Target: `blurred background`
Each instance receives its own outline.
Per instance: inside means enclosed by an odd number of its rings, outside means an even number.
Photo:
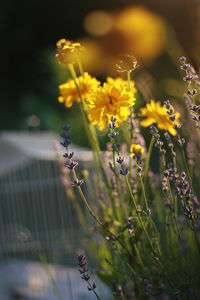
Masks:
[[[115,69],[115,64],[117,56],[124,53],[131,53],[137,58],[141,67],[139,73],[137,85],[141,88],[145,89],[148,97],[147,88],[151,89],[154,85],[154,80],[157,81],[156,91],[152,90],[153,96],[161,99],[170,94],[176,97],[180,97],[181,93],[182,82],[178,81],[180,77],[177,63],[179,55],[186,54],[196,67],[200,62],[198,55],[200,48],[200,0],[170,0],[166,1],[144,0],[137,1],[121,0],[105,0],[97,1],[87,0],[83,1],[79,0],[70,1],[66,0],[50,1],[45,0],[23,1],[0,0],[0,9],[1,23],[0,32],[2,39],[2,45],[0,51],[0,70],[1,74],[0,87],[1,108],[0,113],[0,130],[15,130],[35,128],[56,130],[65,119],[73,119],[74,108],[68,112],[57,102],[58,92],[58,84],[67,80],[67,74],[60,69],[54,59],[56,41],[63,37],[74,40],[80,40],[87,48],[87,52],[83,58],[84,69],[103,80],[107,74],[117,76]],[[84,141],[81,140],[77,142],[83,145]]]

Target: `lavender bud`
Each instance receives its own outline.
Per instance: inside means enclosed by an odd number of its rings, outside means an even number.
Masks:
[[[72,180],[71,185],[72,187],[77,186],[81,186],[84,182],[84,180],[82,179],[78,180],[77,178],[77,180],[73,179],[73,182]]]
[[[176,118],[175,115],[173,115],[169,117],[172,122],[174,122]]]
[[[68,132],[64,132],[61,134],[59,135],[64,139],[69,139],[70,138],[70,134]]]
[[[72,162],[66,165],[67,168],[71,170],[77,167],[78,166],[78,162],[76,162],[72,161]]]
[[[121,169],[120,172],[120,174],[124,176],[126,176],[128,173],[128,168],[123,169],[125,170]]]
[[[62,142],[59,143],[65,148],[69,147],[67,146],[71,144],[71,141],[66,139],[67,140],[65,140]]]
[[[63,125],[62,128],[64,131],[68,131],[71,127],[70,125]]]
[[[110,121],[113,123],[115,123],[117,120],[117,118],[116,118],[112,116],[111,115]]]
[[[181,63],[185,63],[186,59],[186,57],[185,56],[181,56],[179,59],[180,64]]]
[[[73,157],[74,153],[75,152],[69,152],[71,153],[66,153],[62,156],[65,158],[71,159]]]
[[[119,156],[116,161],[120,164],[122,164],[124,160],[124,157]]]

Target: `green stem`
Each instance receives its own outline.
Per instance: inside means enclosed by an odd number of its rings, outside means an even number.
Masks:
[[[177,236],[178,234],[179,239],[181,238],[180,231],[178,225],[177,219],[175,211],[175,203],[172,192],[171,187],[168,176],[167,178],[167,182],[170,195],[172,206],[173,212],[173,216],[176,228]]]
[[[152,135],[151,141],[149,146],[147,155],[145,163],[144,174],[144,185],[146,185],[147,176],[149,168],[150,160],[153,148],[154,143],[154,139]]]
[[[145,272],[146,274],[145,269],[141,256],[136,244],[134,242],[134,247],[136,254],[138,258],[138,262],[141,267],[143,271],[144,272]]]
[[[44,253],[40,252],[39,255],[40,260],[48,276],[50,281],[51,281],[52,287],[56,296],[61,300],[62,300],[62,295],[54,277],[49,267],[46,257]]]
[[[95,290],[95,288],[94,290],[90,282],[88,281],[87,280],[88,285],[91,289],[95,295],[98,300],[101,300],[99,296]]]
[[[101,155],[98,141],[96,135],[96,134],[93,127],[89,126],[88,125],[91,134],[94,141],[94,147],[97,154],[97,155],[100,165],[103,175],[104,178],[106,183],[107,188],[110,190],[111,188],[110,182],[108,178],[107,174],[105,170],[103,161]]]
[[[134,133],[133,117],[133,110],[134,109],[130,108],[130,120],[131,126],[130,139],[130,143],[131,145],[134,141],[134,136],[133,131]],[[129,71],[127,71],[127,75],[128,87],[129,92],[131,92],[131,72]],[[131,178],[131,157],[129,157],[129,181]]]
[[[104,227],[105,226],[99,219],[95,214],[91,208],[90,207],[84,195],[80,186],[77,186],[79,193],[84,204],[88,210],[89,212],[95,220],[99,225]],[[72,172],[74,180],[77,182],[78,179],[76,174],[75,169],[72,169]],[[72,161],[73,160],[70,160],[70,164]]]
[[[182,142],[181,143],[181,149],[184,163],[186,171],[190,185],[192,192],[193,190],[192,180],[191,177],[190,172],[187,162],[184,149]],[[180,136],[179,139],[181,142]]]
[[[128,179],[126,174],[125,178],[126,184],[128,188],[132,201],[134,205],[134,209],[135,208],[138,220],[144,232],[149,243],[150,247],[151,248],[154,255],[158,255],[157,254],[152,244],[151,240],[147,231],[144,225],[141,217],[139,212],[138,211],[137,205],[135,201],[134,195],[133,195]]]
[[[160,262],[160,257],[158,257],[156,252],[154,248],[148,233],[144,225],[141,217],[140,214],[137,209],[137,205],[135,201],[134,196],[131,189],[128,179],[127,175],[126,174],[125,179],[131,198],[135,208],[138,220],[147,239],[150,247],[152,251],[153,257],[153,258],[156,262],[160,268],[167,279],[170,285],[172,286],[171,281],[171,280],[168,276],[164,267],[161,261]]]
[[[114,217],[117,218],[117,214],[115,206],[114,199],[112,195],[111,186],[106,172],[104,166],[100,151],[100,149],[97,137],[93,127],[88,124],[87,117],[83,108],[83,100],[80,91],[77,81],[77,79],[76,72],[75,72],[73,64],[69,64],[69,68],[76,87],[79,98],[81,103],[80,104],[80,108],[81,114],[86,132],[88,136],[90,142],[93,149],[96,153],[100,164],[101,169],[106,185],[111,201],[112,209],[113,209]]]
[[[110,188],[110,183],[107,176],[100,153],[100,150],[98,141],[96,136],[96,132],[94,132],[94,128],[89,126],[88,125],[87,118],[83,109],[83,107],[81,107],[81,111],[82,117],[84,120],[86,130],[90,132],[89,133],[88,135],[91,142],[90,143],[93,149],[96,151],[100,164],[103,174],[105,180],[108,188]],[[83,102],[79,87],[76,80],[77,77],[73,65],[69,65],[70,70],[76,86],[78,93],[80,99],[83,104]],[[77,63],[79,67],[80,73],[83,77],[84,74],[82,65],[80,59],[77,58]]]
[[[77,58],[77,62],[80,72],[81,76],[83,76],[83,74],[84,74],[82,65],[80,59]]]
[[[123,207],[122,203],[122,200],[120,195],[119,180],[119,176],[117,175],[116,164],[115,150],[113,148],[112,153],[112,157],[114,170],[114,174],[116,182],[116,186],[118,198],[119,202],[122,215],[123,218],[124,215]],[[112,137],[111,139],[111,143],[112,145],[114,141]],[[121,217],[120,214],[119,217]]]
[[[81,102],[80,109],[86,131],[89,139],[91,143],[91,145],[96,152],[99,160],[103,175],[107,186],[109,190],[110,188],[110,183],[107,176],[103,163],[100,152],[98,141],[93,129],[88,125],[87,118],[85,114],[84,110],[82,106],[83,100],[80,91],[77,81],[77,78],[76,73],[72,64],[69,64],[69,68],[75,84],[77,91],[79,97]]]
[[[175,224],[177,234],[180,240],[180,237],[181,239],[180,232],[178,225],[177,218],[175,210],[175,203],[172,192],[170,182],[168,176],[167,178],[167,183],[168,187],[171,200],[173,212],[173,216]],[[163,167],[165,168],[166,167],[166,163],[165,156],[162,154]],[[162,153],[161,149],[160,147],[160,152]]]
[[[147,211],[149,208],[148,203],[146,195],[145,188],[143,181],[142,176],[138,176],[140,177],[140,181],[142,189],[142,192],[144,197],[146,209]]]
[[[117,240],[122,247],[123,248],[127,251],[128,255],[131,255],[128,249],[127,248],[116,235],[109,230],[104,223],[100,221],[100,220],[93,211],[90,207],[87,201],[86,197],[85,197],[83,192],[81,186],[77,186],[78,191],[85,206],[88,210],[91,215],[100,226],[104,228],[104,230],[108,232],[115,240]],[[73,177],[76,183],[78,180],[75,169],[72,169],[72,170]],[[72,159],[71,160],[70,158],[69,163],[72,163]]]

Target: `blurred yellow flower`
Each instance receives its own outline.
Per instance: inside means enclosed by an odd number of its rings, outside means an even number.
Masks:
[[[90,34],[94,36],[102,36],[106,34],[110,31],[112,27],[112,23],[113,23],[111,14],[105,11],[101,10],[92,10],[94,11],[90,11],[85,17],[84,20],[83,25],[86,31]]]
[[[70,63],[74,63],[72,62],[76,61],[76,55],[84,50],[84,47],[79,43],[68,40],[64,39],[60,39],[56,44],[57,48],[56,54],[56,58],[60,64],[66,66]]]
[[[84,70],[86,70],[90,73],[101,73],[102,67],[103,69],[102,62],[102,45],[96,41],[91,39],[92,38],[81,38],[79,40],[82,46],[84,47],[85,51],[81,51],[77,53],[76,54],[77,57],[82,64]]]
[[[135,56],[139,60],[145,61],[151,60],[158,56],[163,50],[165,44],[166,36],[166,26],[164,20],[160,16],[141,6],[129,6],[123,10],[119,13],[115,20],[115,27],[122,35],[126,41],[127,45],[127,51]]]
[[[133,156],[138,155],[143,155],[144,151],[143,147],[139,144],[132,144],[130,147],[130,152]]]
[[[128,89],[128,82],[123,80],[119,78],[114,79],[110,78],[107,78],[107,82],[101,88],[101,86],[95,91],[89,92],[88,103],[88,118],[93,125],[97,124],[99,129],[103,130],[109,121],[111,116],[116,117],[118,125],[127,119],[130,113],[130,109],[129,108],[133,106],[135,102],[135,94],[136,90],[133,82],[131,82],[131,93]]]
[[[140,116],[145,117],[147,117],[140,122],[143,127],[147,127],[153,124],[153,123],[157,123],[157,125],[159,129],[169,131],[174,137],[176,134],[176,130],[174,129],[174,125],[178,125],[180,124],[179,120],[180,116],[179,112],[175,112],[175,122],[171,121],[167,112],[167,109],[163,106],[161,106],[160,102],[155,102],[154,100],[150,100],[152,101],[145,106],[147,107],[141,108],[140,112]],[[172,105],[171,108],[173,109]]]
[[[127,54],[121,56],[119,61],[116,65],[118,73],[119,72],[129,72],[127,71],[131,72],[135,70],[135,69],[139,67],[138,63],[136,59],[133,55]]]
[[[69,81],[63,84],[59,85],[60,96],[59,96],[58,100],[60,103],[64,103],[67,108],[71,107],[74,101],[79,102],[81,101],[77,91],[76,84],[75,86],[74,80],[69,80]],[[86,100],[90,91],[97,88],[100,84],[100,83],[96,78],[92,77],[87,73],[85,71],[84,75],[77,78],[77,82],[80,92],[82,100]]]

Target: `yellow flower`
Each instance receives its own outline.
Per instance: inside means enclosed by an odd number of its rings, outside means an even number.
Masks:
[[[88,103],[88,118],[93,125],[97,124],[99,129],[103,130],[109,121],[111,116],[116,117],[118,125],[125,120],[126,120],[130,113],[130,109],[129,108],[133,106],[135,102],[135,97],[134,95],[136,91],[134,84],[134,82],[131,82],[131,93],[128,87],[128,82],[123,80],[119,78],[114,79],[110,78],[107,78],[107,82],[102,86],[104,87],[99,86],[96,91],[89,92]]]
[[[70,63],[74,63],[72,62],[76,61],[76,55],[82,51],[83,51],[84,47],[82,47],[80,43],[75,42],[75,43],[69,40],[64,39],[60,39],[56,44],[57,48],[56,57],[59,63],[65,65],[63,66],[67,66]]]
[[[141,108],[140,112],[140,116],[145,117],[147,118],[143,120],[142,120],[141,124],[143,127],[147,127],[153,124],[153,123],[157,123],[157,125],[159,129],[168,131],[174,136],[176,135],[176,131],[173,127],[180,124],[179,120],[180,116],[179,112],[175,112],[175,122],[171,121],[167,112],[167,109],[163,106],[161,106],[160,102],[156,102],[152,99],[151,102],[147,104],[145,108]],[[172,105],[171,108],[173,109]]]
[[[132,144],[130,148],[130,151],[133,156],[138,155],[143,155],[144,151],[143,147],[139,144]]]
[[[60,96],[59,96],[58,100],[60,103],[64,103],[67,108],[71,107],[74,101],[79,102],[81,101],[77,91],[76,84],[75,86],[74,80],[69,80],[69,81],[63,84],[59,85]],[[82,100],[86,100],[90,91],[97,88],[98,87],[100,83],[96,78],[92,77],[87,73],[84,73],[83,76],[78,77],[77,80],[77,84],[78,84]]]

